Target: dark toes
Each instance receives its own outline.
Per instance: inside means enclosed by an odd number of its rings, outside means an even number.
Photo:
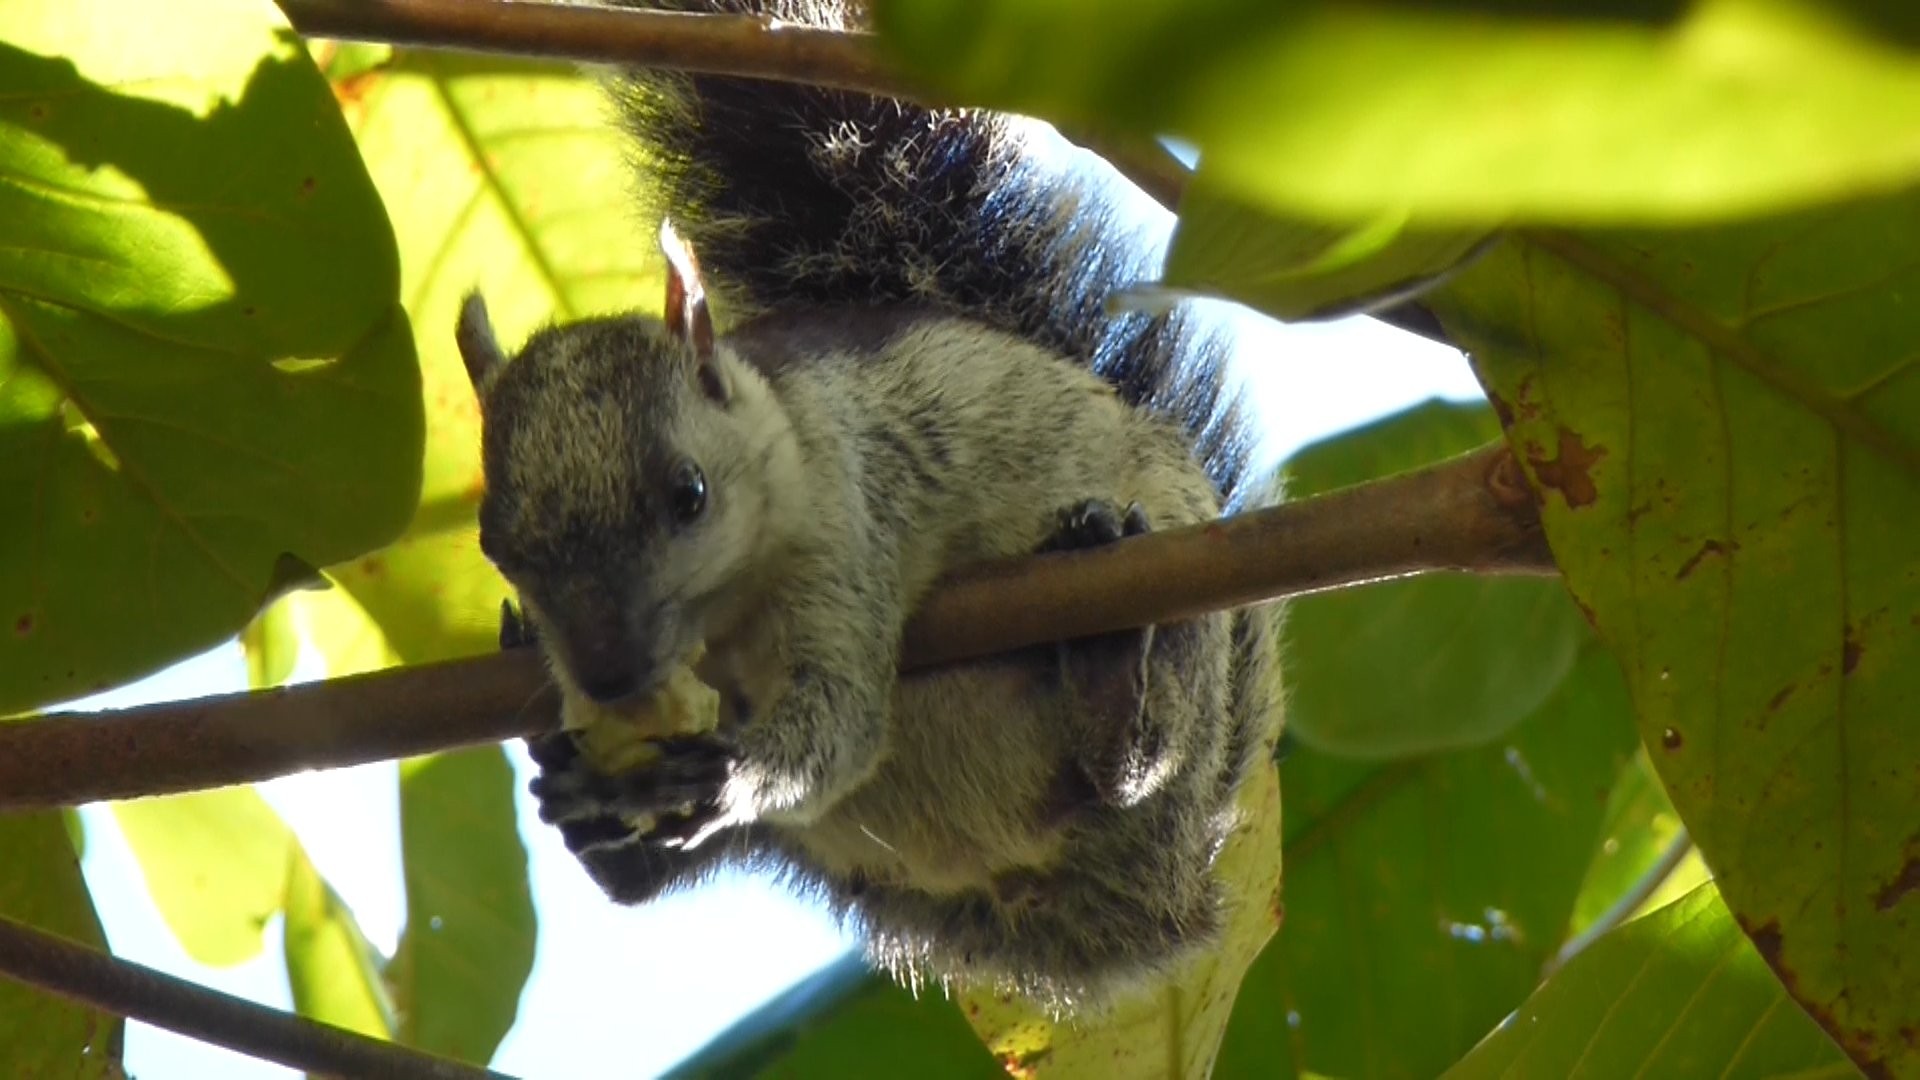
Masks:
[[[622,819],[608,816],[561,822],[558,829],[568,850],[577,855],[593,849],[624,846],[639,841],[639,834],[635,828]]]
[[[708,802],[693,806],[690,812],[661,817],[644,837],[648,843],[671,848],[683,846],[701,832],[714,818],[718,811],[717,803]]]
[[[540,819],[551,824],[600,818],[676,813],[714,799],[728,777],[733,752],[727,742],[709,737],[684,737],[655,742],[660,754],[657,760],[617,775],[604,775],[577,761],[540,773],[528,786],[538,803]]]
[[[1122,532],[1124,536],[1135,536],[1145,534],[1151,531],[1151,524],[1145,510],[1137,501],[1127,507],[1122,524]]]
[[[1074,550],[1100,546],[1115,541],[1123,535],[1123,523],[1120,514],[1111,502],[1100,499],[1087,499],[1060,512],[1056,529],[1041,550]]]
[[[569,732],[555,732],[528,737],[524,741],[530,758],[544,770],[565,768],[580,757],[579,745]]]

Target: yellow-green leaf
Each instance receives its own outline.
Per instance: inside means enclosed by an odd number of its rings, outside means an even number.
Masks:
[[[153,901],[177,940],[194,959],[211,966],[228,966],[248,960],[261,950],[264,926],[284,905],[289,854],[297,845],[285,824],[253,789],[242,787],[112,804],[113,812],[139,864]]]
[[[421,431],[418,370],[398,297],[398,269],[388,220],[324,81],[267,0],[189,0],[168,6],[129,0],[0,5],[0,251],[0,519],[0,611],[9,646],[0,653],[0,713],[67,698],[129,679],[230,636],[302,569],[350,558],[396,537],[418,498]]]
[[[297,841],[288,846],[283,952],[294,1008],[300,1015],[373,1037],[391,1039],[394,1027],[392,1005],[380,976],[379,959],[348,907],[319,874]]]
[[[0,816],[0,903],[0,914],[104,952],[108,947],[59,811]],[[8,1076],[111,1080],[124,1077],[121,1062],[124,1023],[120,1018],[65,1001],[41,990],[0,977],[0,1043]]]
[[[513,803],[514,777],[503,750],[486,746],[401,763],[401,828],[408,921],[389,974],[400,1021],[399,1037],[410,1045],[475,1063],[486,1063],[512,1024],[535,951],[536,923],[527,877],[526,853],[519,836]]]
[[[1530,232],[1517,236],[1429,298],[1511,420],[1509,439],[1540,495],[1544,525],[1567,584],[1624,665],[1643,738],[1674,802],[1737,919],[1800,1002],[1867,1068],[1920,1076],[1920,892],[1920,572],[1920,304],[1920,263],[1908,238],[1920,235],[1920,195],[1912,193],[1730,227],[1653,233]]]
[[[886,42],[921,80],[967,102],[1143,135],[1175,135],[1195,148],[1218,187],[1287,215],[1356,222],[1403,211],[1428,224],[1495,224],[1514,219],[1568,222],[1704,220],[1887,190],[1920,177],[1920,65],[1914,64],[1911,5],[1869,0],[1505,0],[1499,3],[1350,3],[1337,0],[883,0],[875,5]],[[1904,29],[1894,42],[1875,35]]]

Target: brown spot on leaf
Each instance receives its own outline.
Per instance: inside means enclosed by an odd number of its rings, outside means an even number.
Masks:
[[[35,626],[33,613],[29,612],[18,616],[14,625],[15,635],[25,637],[31,634]]]
[[[1756,927],[1749,924],[1745,916],[1740,916],[1739,923],[1761,956],[1791,989],[1792,983],[1789,974],[1781,969],[1782,937],[1777,920],[1770,920]]]
[[[363,105],[365,98],[381,80],[381,72],[377,69],[371,69],[334,82],[333,87],[336,98],[343,107]]]
[[[1900,871],[1892,880],[1888,881],[1876,895],[1876,908],[1881,911],[1889,911],[1906,897],[1920,892],[1920,856],[1910,852]]]
[[[1678,729],[1668,727],[1663,730],[1661,740],[1663,747],[1670,751],[1680,749],[1684,743],[1684,737]]]
[[[1592,504],[1597,498],[1598,492],[1591,475],[1592,466],[1609,452],[1603,445],[1588,446],[1579,434],[1563,426],[1559,430],[1556,457],[1547,460],[1536,450],[1528,458],[1538,482],[1544,487],[1559,491],[1569,508],[1581,508]]]
[[[1589,625],[1597,631],[1598,625],[1594,612],[1590,605],[1578,596],[1573,596],[1574,601],[1577,607]]]
[[[317,179],[312,176],[307,176],[301,181],[300,188],[300,194],[303,196],[310,195],[317,189]]]
[[[1780,707],[1789,699],[1797,687],[1796,683],[1789,683],[1778,691],[1769,701],[1766,708],[1769,713],[1777,712]]]
[[[1728,557],[1739,548],[1738,542],[1723,543],[1716,539],[1708,539],[1689,557],[1676,574],[1676,580],[1685,580],[1709,554]]]
[[[359,569],[369,577],[378,577],[385,571],[384,560],[377,556],[368,556],[359,562]]]
[[[1051,1056],[1051,1048],[1041,1048],[1027,1053],[1003,1055],[1000,1060],[1002,1066],[1009,1075],[1021,1080],[1025,1080],[1038,1075],[1039,1067]]]
[[[1857,628],[1849,627],[1844,638],[1842,668],[1843,675],[1851,675],[1857,666],[1862,654],[1862,646],[1856,635]]]

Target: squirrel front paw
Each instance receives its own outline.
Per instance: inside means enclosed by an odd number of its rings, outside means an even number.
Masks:
[[[723,790],[731,771],[732,747],[722,740],[706,735],[656,741],[657,759],[640,768],[612,775],[593,769],[568,734],[529,739],[529,747],[542,771],[528,786],[537,801],[540,820],[559,826],[571,850],[639,842],[671,847],[688,846],[689,835],[704,836],[707,826],[719,813]]]

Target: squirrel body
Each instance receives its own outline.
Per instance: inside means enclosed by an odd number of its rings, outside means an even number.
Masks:
[[[637,904],[729,863],[772,868],[826,899],[862,930],[871,960],[907,979],[1018,990],[1056,1008],[1098,1006],[1212,943],[1225,915],[1212,861],[1231,826],[1238,782],[1278,737],[1272,609],[1256,607],[899,676],[900,634],[918,603],[944,573],[985,559],[1108,542],[1130,533],[1212,519],[1240,486],[1245,438],[1209,341],[1177,316],[1107,315],[1102,294],[1151,253],[1113,226],[1098,199],[1037,161],[1015,121],[978,112],[933,112],[849,94],[746,80],[640,73],[622,86],[621,111],[657,164],[661,206],[694,242],[689,251],[666,229],[671,268],[665,312],[586,320],[540,330],[508,362],[475,296],[463,310],[459,342],[483,404],[485,493],[481,545],[515,588],[572,711],[607,706],[650,692],[692,653],[723,703],[716,733],[662,742],[663,759],[623,776],[596,773],[565,735],[530,741],[542,810],[611,898]],[[699,4],[837,26],[848,14],[829,4]],[[716,333],[700,267],[709,268],[728,330]]]

